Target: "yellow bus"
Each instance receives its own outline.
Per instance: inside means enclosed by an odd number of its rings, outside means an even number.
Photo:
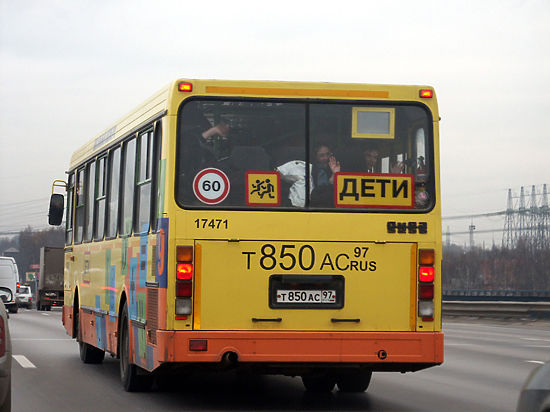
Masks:
[[[434,89],[424,86],[179,79],[169,85],[75,152],[71,158],[66,185],[66,208],[61,194],[53,194],[50,206],[50,222],[59,225],[65,208],[66,236],[63,323],[67,333],[78,341],[83,363],[100,363],[106,352],[119,358],[122,384],[127,391],[147,390],[155,376],[198,366],[243,367],[258,373],[300,376],[307,391],[366,391],[373,371],[416,371],[443,363],[443,334],[441,328],[441,205],[439,193],[438,109]]]

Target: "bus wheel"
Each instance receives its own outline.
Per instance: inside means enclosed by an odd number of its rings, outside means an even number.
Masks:
[[[153,380],[153,375],[131,362],[130,357],[129,341],[128,312],[127,306],[125,303],[121,319],[120,344],[120,376],[124,389],[129,392],[135,392],[146,391],[152,386]]]
[[[104,351],[82,341],[81,327],[78,314],[75,319],[78,328],[77,339],[79,346],[80,354],[80,358],[83,363],[90,364],[98,364],[102,362],[105,355]]]
[[[306,391],[311,392],[320,393],[327,392],[331,392],[335,385],[335,379],[328,375],[324,374],[322,375],[304,375],[301,377]]]
[[[350,393],[357,392],[362,392],[366,391],[370,383],[372,375],[371,371],[362,370],[360,371],[355,371],[351,373],[347,373],[337,377],[336,381],[339,391],[344,392]]]

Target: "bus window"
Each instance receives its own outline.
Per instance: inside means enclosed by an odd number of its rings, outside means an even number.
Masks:
[[[96,182],[97,181],[95,204],[94,239],[99,240],[103,239],[105,230],[105,215],[106,209],[105,205],[106,201],[107,187],[106,163],[107,157],[104,156],[98,159],[96,168],[97,172]]]
[[[83,234],[85,214],[84,175],[84,167],[83,169],[78,170],[76,175],[75,212],[75,222],[74,243],[81,243],[83,238]]]
[[[378,105],[373,109],[373,113],[391,113],[390,119],[393,123],[386,128],[392,133],[354,133],[354,113],[368,112],[373,104],[326,104],[321,103],[310,105],[310,158],[313,162],[311,203],[311,207],[337,209],[349,207],[371,209],[400,209],[405,208],[428,209],[432,202],[416,202],[417,197],[413,190],[421,180],[424,186],[421,190],[431,199],[430,193],[433,189],[428,168],[424,167],[420,178],[418,170],[420,163],[425,165],[428,143],[427,136],[416,134],[418,124],[425,124],[429,121],[427,111],[417,106],[405,106],[387,107]],[[378,119],[373,126],[373,130],[381,129]],[[417,154],[420,142],[422,142],[422,154]],[[404,199],[392,199],[393,195]],[[330,152],[330,156],[323,155]]]
[[[66,226],[66,238],[65,242],[68,246],[72,243],[73,231],[73,210],[74,188],[74,173],[71,173],[69,176],[67,188],[67,193]]]
[[[157,229],[158,217],[157,208],[159,204],[162,204],[161,197],[164,195],[159,184],[159,174],[161,174],[159,169],[161,152],[160,150],[162,138],[162,124],[160,120],[155,124],[153,144],[152,183],[152,193],[157,194],[151,197],[151,227],[155,232]]]
[[[306,202],[305,105],[296,103],[209,100],[205,101],[195,100],[185,104],[180,111],[179,124],[177,189],[177,199],[180,206],[195,207],[304,207]]]
[[[124,144],[124,149],[123,172],[122,181],[123,185],[122,192],[121,212],[120,233],[122,235],[130,235],[132,232],[132,227],[134,204],[135,173],[136,167],[136,139],[133,138]]]
[[[107,232],[106,237],[111,238],[116,237],[118,224],[119,187],[120,171],[120,162],[121,158],[120,151],[120,147],[118,147],[111,151],[109,157],[109,192],[108,203],[107,226]]]
[[[93,221],[94,207],[95,187],[96,179],[95,166],[95,162],[92,162],[87,165],[86,170],[86,199],[85,226],[84,240],[89,243],[92,239],[93,233]]]
[[[147,233],[149,229],[151,210],[151,195],[153,156],[153,129],[141,133],[138,137],[137,179],[136,180],[137,189],[136,196],[136,223],[134,229],[134,233]]]

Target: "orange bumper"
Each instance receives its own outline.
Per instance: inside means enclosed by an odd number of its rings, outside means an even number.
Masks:
[[[275,362],[324,363],[420,363],[437,365],[443,362],[443,332],[321,332],[223,331],[210,332],[206,331],[164,331],[158,330],[157,335],[158,361],[162,363],[167,362],[220,362],[224,354],[228,352],[236,353],[240,362]],[[190,351],[189,340],[207,340],[207,351]],[[380,355],[385,352],[386,356]]]

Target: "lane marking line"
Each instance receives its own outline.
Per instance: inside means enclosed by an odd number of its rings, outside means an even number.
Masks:
[[[49,314],[45,313],[40,313],[45,316],[49,316]]]
[[[532,341],[537,341],[550,342],[550,339],[538,338],[526,338],[522,337],[519,339],[523,340]]]
[[[12,355],[13,359],[14,359],[24,368],[36,368],[36,366],[29,360],[23,355]]]
[[[481,346],[479,345],[467,343],[446,343],[443,345],[448,346]]]
[[[522,345],[523,347],[530,348],[550,348],[550,345]]]
[[[546,362],[541,361],[531,360],[527,360],[524,362],[529,363],[539,364],[543,364]]]

